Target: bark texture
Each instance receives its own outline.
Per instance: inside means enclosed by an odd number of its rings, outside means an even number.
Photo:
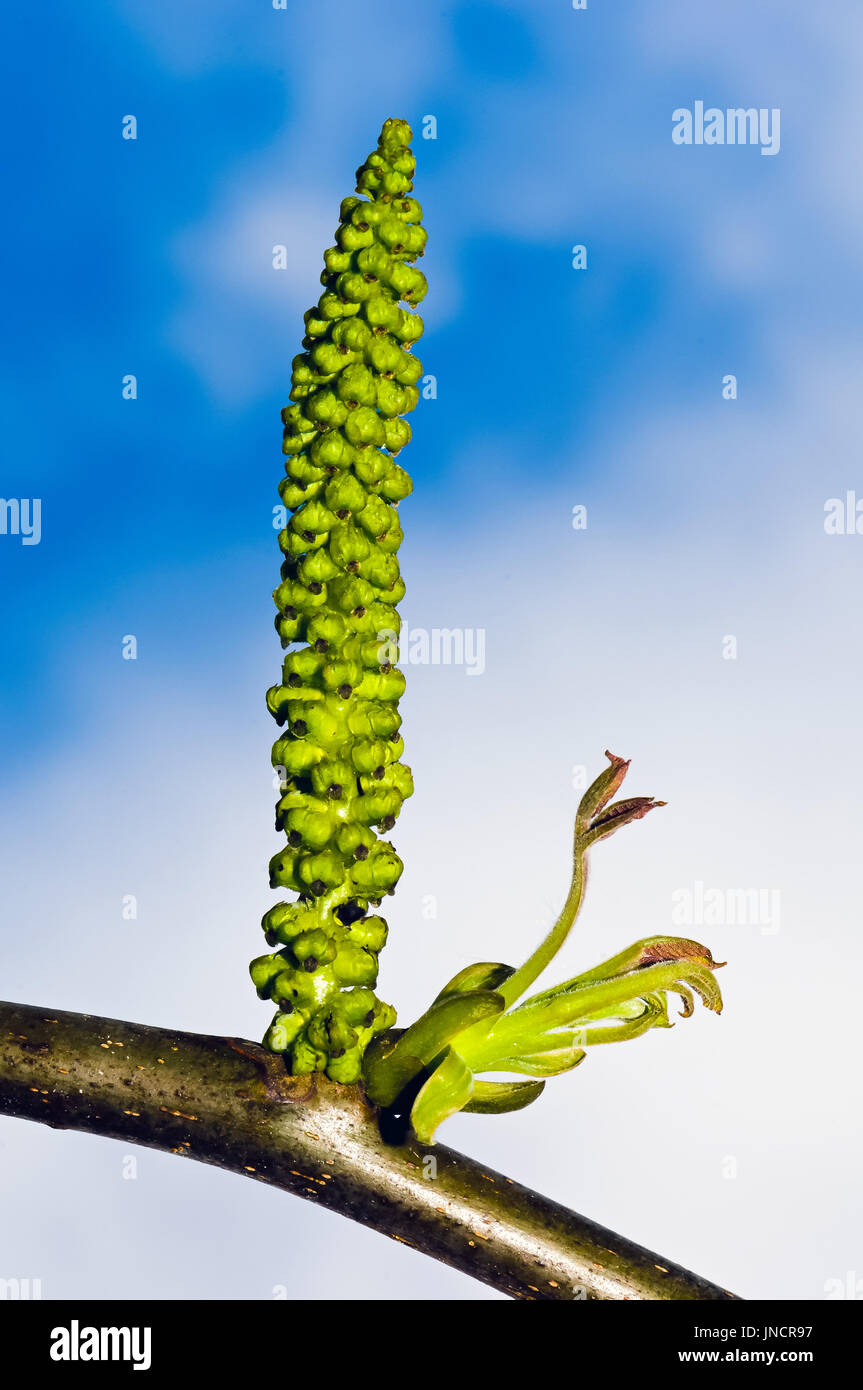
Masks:
[[[0,1002],[0,1114],[145,1145],[213,1164],[328,1207],[517,1298],[528,1300],[729,1300],[732,1294],[443,1145],[425,1146],[381,1132],[380,1115],[357,1086],[342,1086],[322,1076],[291,1078],[279,1057],[248,1041],[199,1035],[30,1006]]]

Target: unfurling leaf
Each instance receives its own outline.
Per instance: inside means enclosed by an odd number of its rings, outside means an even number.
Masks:
[[[366,1052],[365,1081],[367,1093],[374,1103],[385,1106],[392,1105],[404,1088],[425,1068],[430,1066],[451,1041],[467,1029],[484,1020],[489,1020],[503,1011],[504,1002],[500,995],[488,990],[475,990],[461,994],[455,994],[439,999],[409,1028],[395,1039],[377,1038]]]
[[[515,973],[514,968],[501,963],[480,962],[466,967],[455,975],[443,988],[434,1002],[438,1002],[453,995],[462,994],[475,989],[495,990]]]
[[[587,790],[579,806],[574,832],[572,881],[565,905],[549,934],[518,970],[499,963],[481,962],[462,969],[444,988],[424,1015],[405,1034],[383,1033],[366,1052],[366,1082],[371,1098],[391,1106],[404,1091],[404,1103],[422,1081],[410,1113],[417,1137],[429,1143],[442,1121],[459,1110],[474,1113],[503,1113],[531,1103],[541,1092],[546,1078],[578,1067],[591,1047],[631,1040],[654,1028],[670,1029],[669,996],[677,994],[682,1002],[680,1017],[691,1017],[697,996],[709,1011],[721,1012],[722,998],[713,972],[720,966],[707,947],[692,939],[657,936],[642,939],[586,972],[532,996],[522,997],[561,947],[577,917],[586,883],[588,849],[663,803],[646,796],[612,801],[624,779],[630,763],[609,753],[610,765]],[[528,1082],[485,1079],[501,1073],[536,1078]],[[261,965],[262,979],[271,967]]]
[[[537,1099],[544,1089],[545,1082],[498,1082],[475,1080],[471,1098],[463,1109],[468,1113],[497,1114],[523,1109]]]
[[[417,1096],[411,1111],[411,1122],[418,1140],[423,1143],[430,1142],[441,1123],[450,1116],[464,1109],[472,1098],[474,1080],[470,1070],[454,1050],[450,1048],[438,1067],[427,1080]]]

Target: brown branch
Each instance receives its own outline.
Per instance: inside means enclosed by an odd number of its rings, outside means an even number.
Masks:
[[[381,1135],[377,1113],[357,1087],[341,1087],[323,1078],[289,1078],[279,1058],[246,1041],[197,1035],[28,1006],[0,1003],[0,1113],[144,1145],[210,1163],[326,1206],[515,1297],[536,1300],[611,1299],[666,1300],[728,1300],[733,1295],[440,1144],[426,1149],[410,1142],[388,1143]]]

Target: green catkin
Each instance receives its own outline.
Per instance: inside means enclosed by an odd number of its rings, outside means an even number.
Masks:
[[[268,708],[285,731],[273,746],[273,766],[283,771],[275,825],[287,834],[287,844],[270,862],[270,881],[299,895],[268,910],[262,923],[269,945],[280,948],[253,961],[249,971],[259,995],[279,1005],[264,1041],[297,1075],[321,1070],[340,1083],[359,1080],[365,1048],[374,1035],[393,1025],[396,1012],[373,993],[387,924],[368,909],[393,891],[404,867],[391,844],[376,832],[389,832],[412,789],[411,771],[400,760],[403,749],[398,704],[405,678],[394,664],[400,621],[395,607],[404,593],[397,556],[402,534],[396,507],[413,487],[396,457],[412,435],[404,416],[417,404],[421,364],[409,350],[424,328],[413,308],[425,296],[426,279],[414,264],[426,242],[421,206],[411,195],[415,165],[408,123],[388,119],[374,151],[357,172],[357,195],[343,200],[335,245],[325,252],[321,300],[305,316],[304,351],[293,360],[291,404],[282,411],[286,477],[278,490],[291,519],[278,538],[284,560],[276,592],[276,628],[286,649],[281,683],[267,691]]]

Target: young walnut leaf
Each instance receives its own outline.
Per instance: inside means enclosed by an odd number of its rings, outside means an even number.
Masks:
[[[517,971],[499,963],[481,962],[463,969],[445,986],[424,1016],[394,1043],[377,1040],[367,1052],[366,1081],[372,1097],[385,1105],[413,1095],[411,1119],[418,1139],[429,1143],[443,1120],[462,1109],[470,1113],[502,1113],[528,1105],[539,1096],[547,1078],[578,1067],[593,1046],[634,1039],[653,1028],[670,1028],[669,996],[680,996],[683,1018],[693,1014],[696,995],[709,1011],[720,1012],[723,1002],[713,973],[719,966],[705,946],[693,940],[658,936],[642,939],[591,970],[525,999],[521,997],[560,949],[580,911],[587,874],[587,853],[594,844],[664,803],[645,796],[614,801],[630,763],[609,753],[609,766],[588,789],[579,806],[575,824],[572,881],[564,908],[545,940]],[[488,996],[499,1004],[482,1013],[458,1012],[453,1005]],[[485,1079],[488,1074],[512,1073],[537,1079],[528,1082]]]

